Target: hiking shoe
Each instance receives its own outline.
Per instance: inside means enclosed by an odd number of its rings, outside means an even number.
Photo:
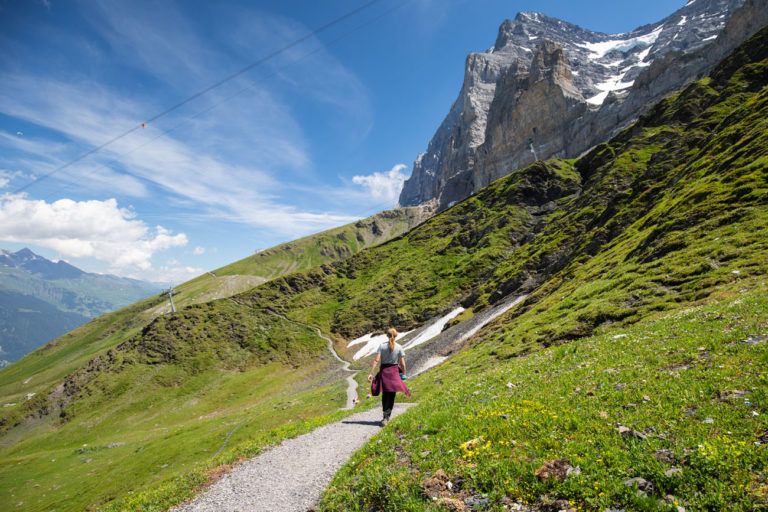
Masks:
[[[389,418],[383,418],[380,423],[382,427],[386,426],[389,420]]]

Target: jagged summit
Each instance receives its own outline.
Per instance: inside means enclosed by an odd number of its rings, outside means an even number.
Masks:
[[[547,39],[557,42],[561,42],[566,38],[578,38],[589,40],[598,35],[605,35],[581,27],[572,23],[552,17],[540,12],[523,11],[518,13],[513,20],[506,20],[501,24],[493,50],[495,52],[509,51],[514,45],[529,48],[529,42],[541,39]]]
[[[10,267],[23,269],[31,273],[39,275],[45,279],[68,279],[77,278],[86,273],[62,260],[54,262],[38,255],[28,248],[24,248],[13,253],[3,250],[0,253],[0,266]]]
[[[32,260],[41,258],[28,248],[24,248],[12,254],[19,260],[24,261]]]
[[[627,33],[609,34],[589,30],[538,12],[523,12],[501,24],[494,47],[486,52],[471,53],[466,60],[463,86],[456,101],[424,152],[416,158],[411,176],[404,185],[399,202],[401,206],[428,204],[443,209],[475,192],[492,181],[538,159],[577,156],[590,147],[607,139],[666,94],[707,71],[728,51],[755,32],[766,15],[766,0],[740,0],[693,0],[659,22],[645,25]],[[707,53],[724,29],[730,37],[715,52]],[[736,12],[741,12],[731,31],[725,29]]]
[[[610,34],[585,29],[577,25],[537,12],[521,12],[512,20],[507,20],[501,24],[493,52],[515,54],[520,47],[525,52],[531,54],[535,51],[534,46],[544,39],[561,45],[568,56],[568,62],[574,72],[575,83],[584,97],[593,105],[601,105],[610,92],[628,89],[644,67],[648,67],[656,59],[671,51],[693,51],[712,41],[723,28],[730,13],[741,4],[742,0],[699,0],[689,3],[671,15],[656,23],[641,26],[628,33]]]

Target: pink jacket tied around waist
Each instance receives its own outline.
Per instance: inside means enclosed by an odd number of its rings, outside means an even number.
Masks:
[[[394,365],[383,365],[380,370],[374,378],[371,384],[371,394],[374,396],[378,396],[382,391],[389,392],[402,392],[409,396],[412,394],[406,385],[401,379],[398,365]]]

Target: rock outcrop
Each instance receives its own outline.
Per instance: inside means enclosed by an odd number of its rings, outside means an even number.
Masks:
[[[554,157],[574,157],[615,134],[665,95],[707,72],[724,56],[768,22],[768,0],[690,0],[686,5],[665,19],[624,34],[597,33],[539,13],[522,13],[502,24],[494,46],[486,52],[470,54],[466,61],[464,83],[459,95],[424,153],[416,157],[411,177],[406,181],[399,201],[402,206],[428,204],[441,210],[472,194],[492,181],[536,160]]]

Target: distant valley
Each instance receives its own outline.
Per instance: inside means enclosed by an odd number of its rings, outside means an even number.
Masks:
[[[26,248],[14,252],[0,249],[0,365],[5,366],[45,343],[71,330],[104,313],[118,309],[160,291],[160,285],[127,278],[85,272],[64,261],[51,261]]]

